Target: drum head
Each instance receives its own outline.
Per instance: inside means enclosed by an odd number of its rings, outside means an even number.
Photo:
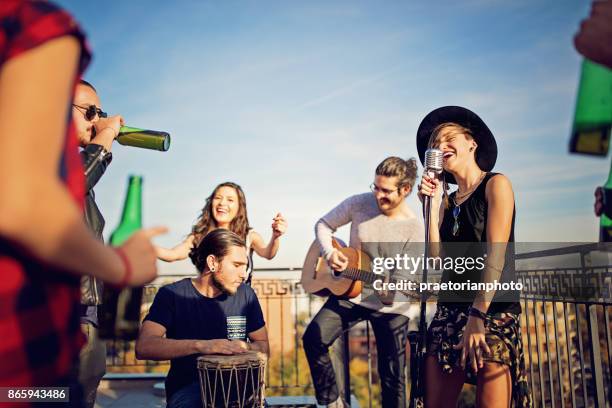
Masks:
[[[212,366],[227,367],[233,367],[247,364],[256,365],[266,362],[267,358],[266,354],[258,351],[248,351],[244,353],[232,355],[220,355],[218,354],[204,355],[197,358],[198,367]]]

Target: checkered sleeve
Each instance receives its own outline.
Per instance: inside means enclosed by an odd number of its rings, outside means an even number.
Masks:
[[[78,277],[39,260],[24,248],[4,237],[0,237],[0,331],[0,386],[66,386],[72,384],[74,377],[73,372],[83,340],[80,330],[78,309],[80,294]],[[75,36],[81,45],[80,74],[91,58],[83,34],[68,13],[45,1],[18,0],[0,0],[0,67],[9,60],[52,39],[68,35]],[[84,190],[83,174],[74,127],[68,127],[58,172],[67,189],[78,203],[82,202]]]
[[[82,51],[79,70],[82,72],[89,62],[91,55],[87,46],[84,35],[74,19],[65,11],[51,3],[44,1],[2,0],[0,4],[0,65],[22,53],[56,38],[68,35],[73,36],[80,42]]]

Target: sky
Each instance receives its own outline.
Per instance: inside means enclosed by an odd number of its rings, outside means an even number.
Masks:
[[[96,199],[106,219],[106,237],[118,225],[129,173],[144,176],[143,225],[167,225],[170,233],[155,239],[156,244],[172,247],[186,236],[215,185],[230,180],[244,187],[250,223],[268,241],[272,216],[281,211],[290,224],[276,258],[270,261],[255,257],[255,268],[300,267],[313,237],[316,220],[348,196],[368,191],[376,165],[388,156],[417,157],[415,134],[421,119],[431,110],[444,105],[462,105],[480,114],[497,138],[499,155],[495,170],[509,176],[516,194],[516,241],[577,242],[598,240],[598,220],[593,214],[593,190],[607,179],[611,159],[569,155],[568,146],[581,61],[571,42],[580,22],[588,13],[590,2],[569,0],[361,1],[179,1],[144,0],[93,2],[64,0],[56,1],[75,16],[86,32],[95,57],[84,77],[97,87],[105,112],[123,115],[127,125],[170,132],[173,141],[170,150],[164,153],[114,145],[114,160],[96,189]],[[161,273],[188,273],[194,269],[188,261],[160,265]],[[413,194],[407,202],[417,212],[419,202]]]

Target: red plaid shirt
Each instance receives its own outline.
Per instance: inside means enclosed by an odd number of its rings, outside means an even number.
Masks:
[[[83,341],[79,323],[78,305],[80,299],[79,278],[73,274],[60,270],[37,259],[17,244],[0,236],[0,386],[54,386],[68,384]],[[82,44],[80,74],[88,63],[90,58],[82,32],[69,14],[57,7],[43,1],[0,0],[0,67],[9,59],[55,38],[68,35],[76,37]],[[84,194],[83,173],[75,130],[69,115],[69,124],[62,157],[57,171],[74,198],[82,207]]]

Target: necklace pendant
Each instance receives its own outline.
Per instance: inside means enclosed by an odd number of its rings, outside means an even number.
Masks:
[[[455,220],[452,230],[452,232],[453,236],[457,236],[459,229],[459,224],[458,220]]]
[[[453,211],[454,225],[453,223],[452,232],[453,236],[457,236],[459,228],[459,215],[461,211],[461,207],[457,204],[455,200],[453,198],[453,201],[455,204]]]

